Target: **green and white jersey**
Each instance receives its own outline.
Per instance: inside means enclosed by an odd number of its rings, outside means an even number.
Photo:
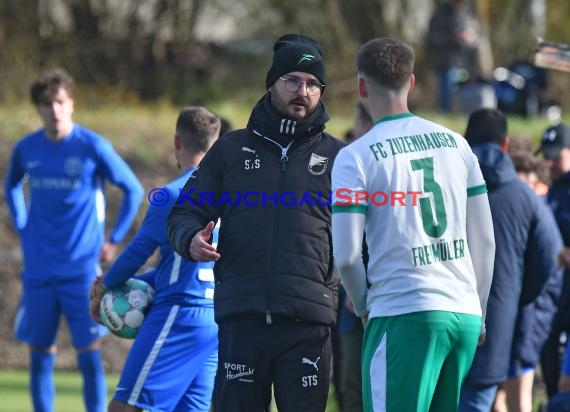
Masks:
[[[367,271],[368,282],[367,305],[370,317],[391,316],[418,311],[435,310],[481,315],[481,309],[476,286],[476,281],[466,236],[467,198],[488,192],[476,157],[462,136],[440,125],[408,113],[380,119],[367,134],[341,150],[335,161],[333,173],[333,213],[365,213],[365,231],[370,256]]]

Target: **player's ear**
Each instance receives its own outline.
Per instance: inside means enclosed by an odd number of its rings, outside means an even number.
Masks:
[[[501,148],[504,153],[508,153],[509,149],[509,147],[510,141],[509,136],[506,136],[501,146]]]
[[[357,78],[358,78],[358,88],[359,96],[363,98],[367,97],[368,95],[367,87],[365,79],[359,74]]]
[[[176,150],[180,150],[182,143],[181,138],[179,134],[175,134],[174,139],[174,146]]]

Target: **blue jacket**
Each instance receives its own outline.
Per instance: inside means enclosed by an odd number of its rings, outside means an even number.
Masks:
[[[554,181],[547,195],[548,202],[553,212],[564,242],[565,247],[570,247],[570,171],[558,179]],[[570,331],[570,272],[568,269],[564,278],[564,285],[562,295],[560,298],[560,310],[556,317],[555,328],[557,331]]]
[[[531,189],[518,178],[510,158],[495,144],[482,144],[474,147],[473,151],[477,155],[487,186],[494,227],[496,246],[494,273],[487,309],[486,323],[487,337],[485,344],[478,348],[468,378],[469,383],[489,385],[506,381],[510,361],[512,357],[511,348],[516,348],[516,354],[536,363],[542,346],[548,335],[554,314],[561,281],[561,274],[557,266],[557,257],[562,247],[562,241],[551,212],[543,200],[533,193]],[[519,312],[519,307],[526,308]]]
[[[547,195],[548,201],[554,213],[555,218],[562,235],[565,245],[570,247],[570,171],[558,179],[554,181]]]

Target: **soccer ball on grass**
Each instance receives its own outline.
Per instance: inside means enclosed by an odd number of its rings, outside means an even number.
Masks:
[[[138,279],[131,278],[122,285],[112,289],[107,290],[104,294],[100,304],[99,311],[101,320],[106,327],[115,335],[123,338],[134,339],[140,327],[154,300],[154,289],[147,283]]]

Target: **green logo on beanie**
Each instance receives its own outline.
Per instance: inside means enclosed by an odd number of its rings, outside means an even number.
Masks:
[[[307,53],[303,54],[301,58],[298,63],[298,65],[301,65],[302,62],[307,61],[309,62],[315,60],[315,56],[310,54],[305,54]]]

